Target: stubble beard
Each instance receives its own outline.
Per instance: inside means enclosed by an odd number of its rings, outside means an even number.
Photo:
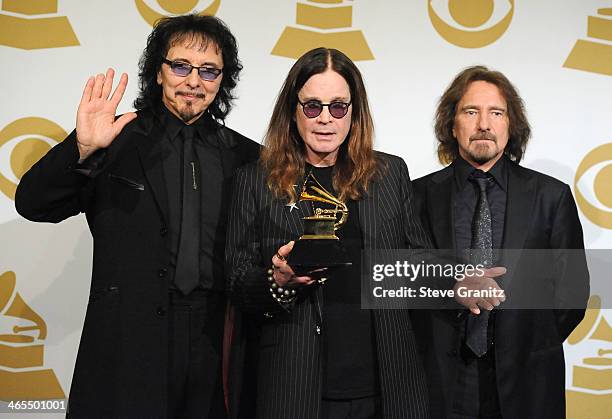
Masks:
[[[468,151],[468,154],[471,160],[480,165],[484,164],[492,160],[498,155],[499,151],[498,147],[496,142],[491,141],[491,144],[476,144],[475,146],[471,146]]]
[[[468,155],[471,160],[480,165],[487,163],[499,155],[499,149],[496,136],[489,132],[485,132],[474,135],[470,138],[470,143],[467,152]],[[473,143],[477,140],[486,140],[486,142],[481,142]]]

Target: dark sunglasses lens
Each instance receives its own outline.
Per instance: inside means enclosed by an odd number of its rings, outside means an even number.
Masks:
[[[348,110],[348,104],[340,102],[334,102],[329,105],[329,111],[331,115],[335,118],[340,119],[344,117],[347,114]]]
[[[317,102],[308,102],[303,105],[303,110],[305,115],[309,118],[314,118],[318,116],[319,116],[322,111],[322,104],[321,104]]]
[[[187,65],[183,63],[176,63],[172,62],[170,66],[171,66],[171,70],[177,75],[183,77],[188,75],[191,71],[191,66]]]
[[[212,81],[216,79],[220,73],[218,70],[214,69],[205,68],[201,68],[200,70],[199,68],[199,76],[204,80],[208,81]]]

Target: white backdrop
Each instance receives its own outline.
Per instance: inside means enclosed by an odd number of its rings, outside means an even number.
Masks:
[[[68,393],[88,295],[92,244],[83,215],[56,225],[34,224],[20,218],[14,209],[13,190],[23,171],[45,149],[74,128],[77,104],[87,77],[111,67],[129,74],[130,82],[119,112],[129,111],[137,90],[137,63],[152,27],[140,13],[137,4],[166,14],[217,7],[216,15],[226,21],[238,39],[244,69],[238,89],[238,100],[226,124],[257,141],[261,139],[280,86],[295,58],[271,54],[286,27],[301,30],[300,40],[288,39],[290,47],[317,37],[332,46],[348,32],[366,42],[374,59],[356,61],[366,81],[376,125],[376,148],[405,158],[414,179],[437,169],[432,121],[437,100],[454,75],[467,66],[481,63],[504,72],[522,93],[534,132],[523,164],[564,181],[585,197],[580,210],[587,248],[612,248],[612,148],[597,149],[578,180],[575,172],[587,154],[612,140],[612,0],[535,1],[507,0],[368,0],[341,0],[325,6],[314,0],[174,0],[110,0],[91,2],[72,0],[3,0],[0,12],[0,193],[0,275],[10,271],[16,274],[16,286],[8,287],[10,273],[0,277],[0,334],[14,334],[13,325],[29,326],[33,322],[13,317],[7,311],[17,295],[44,320],[49,332],[43,341],[35,331],[29,333],[44,349],[44,365],[14,367],[0,354],[0,400],[6,400],[2,382],[9,372],[53,370],[63,393]],[[596,313],[575,344],[566,346],[570,417],[596,417],[612,407],[612,366],[608,356],[601,367],[584,367],[584,358],[597,356],[597,349],[612,349],[612,332],[594,334],[595,327],[604,324],[606,312]],[[323,21],[323,15],[295,14],[298,5],[323,8],[334,28],[324,30],[297,24],[295,19]],[[587,381],[574,386],[574,366],[586,368]],[[436,29],[433,23],[436,15],[452,29]],[[22,344],[8,344],[0,335],[0,349],[8,345],[18,352]],[[3,291],[9,303],[1,307]],[[578,40],[580,44],[564,66]],[[348,50],[352,45],[339,43]]]

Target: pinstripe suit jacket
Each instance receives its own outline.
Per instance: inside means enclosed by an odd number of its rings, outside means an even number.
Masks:
[[[309,206],[302,201],[294,211],[283,201],[274,199],[265,184],[265,175],[256,163],[239,169],[235,180],[233,201],[230,209],[226,256],[228,264],[230,298],[245,320],[258,321],[259,341],[246,351],[258,351],[256,417],[263,419],[319,419],[322,379],[321,356],[321,336],[315,329],[320,326],[322,307],[321,289],[314,288],[303,294],[290,310],[286,310],[270,296],[266,270],[270,267],[272,256],[281,245],[298,238],[304,229],[302,217],[309,214]],[[425,378],[416,350],[411,322],[407,310],[375,310],[373,314],[384,419],[428,418],[428,407]],[[365,249],[386,248],[425,247],[430,243],[413,210],[412,189],[405,161],[395,156],[377,153],[378,157],[387,165],[387,173],[372,184],[367,196],[357,202]],[[234,352],[232,362],[239,362],[240,354]],[[244,416],[249,418],[253,415],[251,411]]]

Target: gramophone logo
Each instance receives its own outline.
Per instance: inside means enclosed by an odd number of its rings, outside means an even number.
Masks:
[[[433,26],[440,36],[453,45],[465,48],[480,48],[488,45],[496,41],[506,32],[512,20],[514,11],[514,0],[428,0],[428,13]]]
[[[361,30],[352,29],[353,6],[352,1],[340,0],[309,0],[305,1],[298,1],[296,5],[296,25],[286,27],[270,54],[292,58],[297,58],[309,50],[319,47],[335,48],[342,51],[355,61],[364,60],[373,60],[374,57]]]
[[[607,75],[612,75],[612,8],[603,8],[598,10],[597,16],[589,16],[587,34],[588,40],[578,39],[563,66],[569,68]]]
[[[568,338],[568,344],[574,345],[580,342],[588,342],[597,348],[594,354],[583,359],[582,363],[573,367],[573,373],[572,390],[567,390],[567,418],[605,418],[610,417],[610,410],[612,406],[612,329],[602,310],[601,298],[595,295],[590,297],[585,316],[583,320]]]
[[[15,318],[17,324],[13,326],[12,333],[0,334],[0,383],[0,400],[6,401],[17,400],[37,400],[64,399],[65,395],[52,369],[44,369],[44,341],[47,336],[47,329],[45,321],[31,308],[27,304],[16,290],[16,277],[14,272],[9,271],[0,275],[0,316]]]
[[[72,46],[80,45],[78,40],[66,16],[47,16],[57,14],[58,10],[57,0],[3,0],[0,15],[0,44],[6,46],[28,50]]]
[[[198,14],[203,15],[215,15],[220,7],[221,0],[206,1],[198,0],[135,0],[136,7],[143,18],[152,26],[161,18],[168,16],[190,13],[203,4],[210,3]]]
[[[62,141],[68,135],[63,129],[53,122],[46,119],[35,117],[27,117],[12,122],[0,131],[0,191],[10,199],[14,200],[16,188],[22,176],[54,145]]]
[[[578,205],[581,210],[588,219],[595,224],[603,228],[612,229],[612,180],[612,143],[608,143],[597,147],[588,153],[581,162],[577,169],[575,177],[574,189]]]

